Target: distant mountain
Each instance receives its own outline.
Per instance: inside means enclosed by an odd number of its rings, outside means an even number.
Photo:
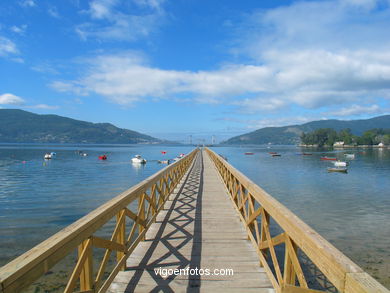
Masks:
[[[161,140],[132,130],[122,129],[108,123],[94,123],[77,120],[56,115],[40,115],[25,111],[16,109],[0,109],[0,142],[12,143],[13,142],[36,143],[129,143],[160,143]]]
[[[359,135],[368,130],[375,128],[390,128],[390,114],[369,119],[361,120],[352,120],[348,121],[342,120],[322,120],[309,122],[301,125],[295,125],[280,127],[270,127],[262,128],[252,132],[234,137],[227,140],[222,144],[265,144],[269,143],[276,144],[296,144],[300,142],[300,136],[302,132],[310,132],[320,128],[331,128],[337,131],[348,128],[351,129],[352,134]]]

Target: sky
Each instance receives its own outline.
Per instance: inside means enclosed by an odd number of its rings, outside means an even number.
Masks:
[[[390,0],[259,1],[213,0],[15,0],[2,0],[0,6],[0,108],[17,108],[41,114],[54,114],[92,122],[109,122],[119,127],[134,130],[161,138],[183,141],[204,139],[209,142],[213,134],[217,141],[264,127],[297,124],[323,119],[363,119],[390,113]]]

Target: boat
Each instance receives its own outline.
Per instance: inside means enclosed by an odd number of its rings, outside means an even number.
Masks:
[[[282,155],[280,154],[272,154],[272,157],[280,157]]]
[[[334,161],[334,166],[337,167],[346,167],[348,164],[348,162],[342,161],[336,161],[335,163]]]
[[[254,155],[254,153],[252,152],[245,152],[245,155]]]
[[[302,153],[302,155],[307,156],[312,155],[312,153]]]
[[[140,156],[142,155],[135,155],[134,158],[131,159],[132,163],[143,164],[147,163],[146,162],[146,160],[145,159]]]
[[[161,151],[161,155],[162,153],[163,155],[167,153],[166,151]]]
[[[158,160],[158,163],[163,164],[169,164],[170,160]]]
[[[277,152],[269,152],[269,154],[274,155],[272,154],[277,154]]]
[[[107,160],[107,156],[106,155],[102,155],[97,158],[100,160]]]
[[[341,167],[336,167],[332,168],[333,167],[327,169],[329,173],[330,172],[336,172],[347,173],[347,168]]]
[[[47,160],[52,159],[52,155],[50,153],[46,153],[44,156],[44,159]]]
[[[355,159],[355,154],[344,154],[345,158],[348,159]]]
[[[335,161],[338,159],[335,157],[328,157],[327,156],[319,158],[322,160],[330,160]]]

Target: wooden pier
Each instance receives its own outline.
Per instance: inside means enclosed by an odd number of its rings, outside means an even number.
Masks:
[[[67,257],[77,256],[63,287],[63,292],[103,293],[108,292],[258,292],[296,293],[337,292],[353,293],[389,291],[307,225],[289,210],[232,166],[221,156],[207,148],[202,150],[196,149],[178,161],[132,187],[9,263],[0,269],[0,293],[17,293],[21,292],[50,271],[52,267]],[[114,226],[110,235],[104,229],[108,226]]]
[[[146,235],[146,240],[139,244],[127,261],[127,270],[119,273],[108,292],[154,292],[158,291],[169,292],[275,292],[264,268],[260,267],[256,251],[248,239],[246,231],[231,201],[216,169],[208,156],[203,152],[197,156],[194,164],[184,179],[181,185],[166,204],[164,210],[160,212],[155,223],[151,225]],[[183,275],[162,276],[155,273],[159,268],[175,270],[182,270]],[[204,270],[209,268],[211,275],[200,274],[189,275],[190,270],[195,273],[196,268]],[[226,275],[214,275],[215,268],[220,274],[219,269],[223,269]]]

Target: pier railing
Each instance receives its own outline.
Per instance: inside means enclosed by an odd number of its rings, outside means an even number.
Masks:
[[[279,202],[210,149],[205,149],[213,161],[223,180],[233,202],[247,231],[248,237],[256,249],[260,261],[260,265],[263,266],[277,292],[316,292],[329,289],[329,284],[321,288],[310,288],[313,282],[307,280],[307,270],[302,263],[302,252],[316,268],[318,276],[318,269],[327,280],[323,283],[333,284],[333,291],[346,292],[389,292],[388,290],[359,267]],[[278,234],[270,229],[271,224],[277,226]],[[270,236],[273,231],[276,235]]]
[[[189,154],[114,198],[30,250],[4,266],[0,270],[0,293],[20,292],[46,273],[57,263],[77,249],[78,255],[74,268],[70,275],[64,292],[105,292],[119,271],[125,269],[126,261],[139,242],[143,240],[148,229],[155,220],[158,213],[163,208],[164,204],[192,163],[199,149],[195,149]],[[110,238],[97,236],[96,232],[113,219],[115,220],[114,229]],[[107,271],[108,264],[112,253],[116,253],[116,258],[112,269]],[[105,250],[100,260],[93,253],[93,248],[100,248]]]

